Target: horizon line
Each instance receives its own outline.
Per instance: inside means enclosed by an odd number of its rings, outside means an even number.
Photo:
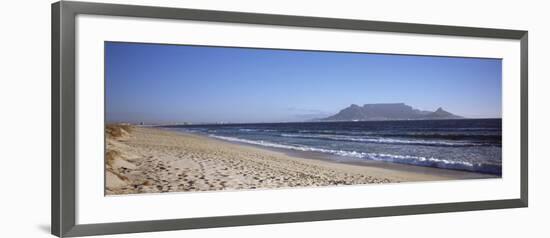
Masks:
[[[105,121],[104,125],[117,124],[125,124],[141,126],[182,126],[205,125],[232,125],[255,124],[272,124],[295,123],[328,123],[351,122],[377,122],[412,121],[435,121],[458,120],[483,120],[498,119],[502,120],[502,117],[485,117],[481,118],[466,118],[444,119],[402,119],[380,120],[347,120],[321,121],[317,120],[307,121],[284,121],[262,122],[190,122],[168,123],[150,123],[140,122],[136,123],[119,121],[120,122],[109,122]]]

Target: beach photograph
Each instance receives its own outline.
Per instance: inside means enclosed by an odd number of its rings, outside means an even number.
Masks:
[[[105,42],[105,195],[120,195],[177,192],[201,192],[299,188],[482,179],[500,179],[502,174],[502,59],[323,51],[119,42]]]

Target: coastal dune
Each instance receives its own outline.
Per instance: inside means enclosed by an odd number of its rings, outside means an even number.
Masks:
[[[425,172],[427,171],[441,171],[437,169],[417,171],[417,170],[393,169],[387,166],[373,166],[333,162],[319,159],[305,158],[292,154],[223,141],[199,135],[171,131],[162,129],[124,125],[110,125],[106,127],[105,191],[106,195],[172,192],[280,188],[384,183],[457,179],[468,177],[463,173]]]

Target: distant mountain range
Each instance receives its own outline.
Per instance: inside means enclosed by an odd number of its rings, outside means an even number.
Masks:
[[[440,107],[434,111],[427,111],[416,109],[404,103],[380,103],[378,104],[367,104],[360,106],[353,104],[334,115],[324,118],[318,120],[323,121],[363,121],[386,120],[425,120],[448,119],[460,119],[464,118],[446,111]]]

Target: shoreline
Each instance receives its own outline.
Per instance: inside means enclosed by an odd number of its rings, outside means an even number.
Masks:
[[[449,169],[423,166],[399,163],[380,161],[356,159],[343,156],[333,155],[320,152],[302,151],[264,146],[235,141],[224,140],[219,138],[205,136],[197,133],[176,131],[170,129],[166,129],[168,131],[178,133],[185,135],[192,135],[206,138],[206,139],[219,141],[221,142],[256,148],[276,152],[283,153],[288,156],[309,160],[318,160],[325,161],[330,163],[343,164],[382,168],[406,172],[425,173],[425,174],[442,176],[451,178],[464,179],[498,178],[500,178],[500,176],[493,174],[482,173],[470,171]]]
[[[198,136],[217,141],[239,145],[247,147],[251,147],[276,152],[283,153],[288,156],[308,160],[318,160],[338,164],[344,164],[361,166],[383,168],[393,170],[408,172],[426,173],[426,174],[443,176],[453,178],[468,179],[491,178],[499,178],[498,175],[480,173],[475,172],[440,168],[421,166],[399,163],[387,162],[383,161],[363,160],[353,159],[348,157],[326,154],[321,152],[299,151],[288,149],[270,147],[244,143],[245,142],[229,141],[225,140],[193,133],[179,132],[175,133],[179,133]]]
[[[388,183],[466,179],[496,178],[492,175],[375,161],[334,161],[322,153],[285,150],[227,141],[191,133],[177,132],[169,129],[129,126],[121,129],[121,133],[106,133],[106,195],[170,192],[230,190],[344,185],[359,184]]]

